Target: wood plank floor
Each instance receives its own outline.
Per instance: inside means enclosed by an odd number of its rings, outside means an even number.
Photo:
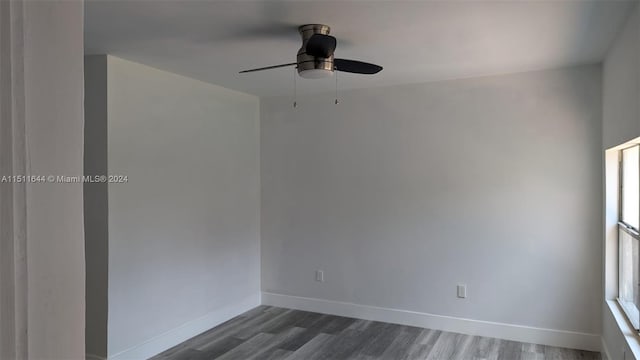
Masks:
[[[155,360],[231,360],[252,360],[256,359],[271,360],[338,360],[342,359],[365,360],[411,360],[424,359],[443,360],[447,359],[472,360],[551,360],[600,359],[599,353],[561,348],[446,332],[407,326],[328,315],[266,306],[260,306],[151,358]]]

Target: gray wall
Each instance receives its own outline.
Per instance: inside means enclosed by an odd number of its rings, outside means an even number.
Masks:
[[[637,6],[609,51],[603,66],[603,147],[607,149],[624,143],[640,135],[640,20],[639,7]]]
[[[259,99],[254,97],[108,56],[108,167],[110,175],[128,175],[128,183],[109,184],[109,298],[108,351],[110,356],[131,348],[226,306],[249,302],[256,306],[259,302],[259,188]]]
[[[597,334],[601,332],[601,160],[601,71],[598,65],[473,79],[342,92],[340,105],[334,106],[331,93],[298,99],[298,108],[292,109],[290,98],[266,98],[261,104],[262,252],[262,291],[488,321]],[[468,299],[456,300],[456,286],[460,282],[468,285]],[[314,282],[314,270],[325,270],[326,283]]]
[[[88,57],[88,69],[96,72],[86,79],[93,79],[101,89],[88,88],[88,102],[91,106],[92,122],[86,129],[88,153],[96,157],[85,162],[98,173],[105,170],[105,159],[110,175],[128,176],[127,183],[110,183],[107,189],[87,186],[86,202],[92,204],[93,209],[87,209],[87,224],[96,228],[87,230],[87,255],[98,259],[87,271],[98,284],[89,284],[98,291],[93,298],[95,309],[102,311],[104,291],[108,288],[108,325],[104,327],[102,315],[93,317],[93,334],[98,338],[86,340],[100,357],[107,331],[107,351],[109,358],[146,358],[191,337],[259,304],[260,257],[259,252],[259,99],[254,97],[110,56]]]
[[[30,175],[82,176],[83,139],[83,2],[42,2],[24,1],[25,30],[24,66],[26,109],[25,113]],[[84,357],[84,337],[85,287],[82,184],[77,183],[33,183],[27,185],[28,339],[28,359],[80,359]]]
[[[609,51],[603,65],[603,149],[607,150],[640,136],[640,6],[636,5],[635,9]],[[605,222],[605,242],[603,246],[605,263],[603,268],[605,300],[603,307],[603,340],[612,359],[629,358],[633,353],[618,325],[616,318],[624,325],[624,317],[620,314],[615,303],[606,304],[606,300],[614,300],[617,296],[617,278],[618,273],[617,252],[618,191],[617,168],[617,155],[614,150],[607,154],[607,178],[605,191],[606,197],[604,218]],[[631,334],[627,338],[634,343],[635,353],[640,355],[640,345],[635,335]]]
[[[108,183],[92,183],[86,182],[84,186],[85,257],[86,263],[86,328],[85,333],[86,353],[92,357],[107,358],[108,270]],[[107,175],[107,57],[103,55],[85,56],[85,83],[84,174],[88,176]]]

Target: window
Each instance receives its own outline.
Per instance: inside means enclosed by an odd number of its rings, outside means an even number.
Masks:
[[[634,327],[640,330],[640,270],[639,266],[640,242],[639,230],[640,226],[640,145],[635,145],[622,150],[620,156],[620,220],[618,226],[619,270],[619,282],[618,299],[623,309]]]

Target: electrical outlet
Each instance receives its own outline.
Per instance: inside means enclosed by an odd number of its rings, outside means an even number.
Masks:
[[[457,297],[460,298],[466,298],[467,296],[467,292],[466,285],[464,284],[458,284],[457,287]]]
[[[324,274],[322,270],[316,270],[316,281],[320,282],[324,282]]]

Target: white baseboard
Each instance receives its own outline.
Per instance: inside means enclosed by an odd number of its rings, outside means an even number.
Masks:
[[[604,337],[602,337],[601,340],[601,359],[604,360],[613,360],[608,350],[608,348],[604,339]]]
[[[327,300],[262,292],[262,304],[267,305],[355,318],[401,324],[445,331],[511,340],[516,341],[562,347],[595,351],[601,351],[601,338],[599,334],[594,334],[517,325],[453,317],[396,309],[379,307]]]
[[[181,343],[234,317],[260,305],[260,293],[250,296],[242,300],[211,312],[201,317],[186,323],[178,327],[150,339],[142,343],[113,355],[108,356],[108,360],[121,360],[128,359],[135,360],[146,359]]]

